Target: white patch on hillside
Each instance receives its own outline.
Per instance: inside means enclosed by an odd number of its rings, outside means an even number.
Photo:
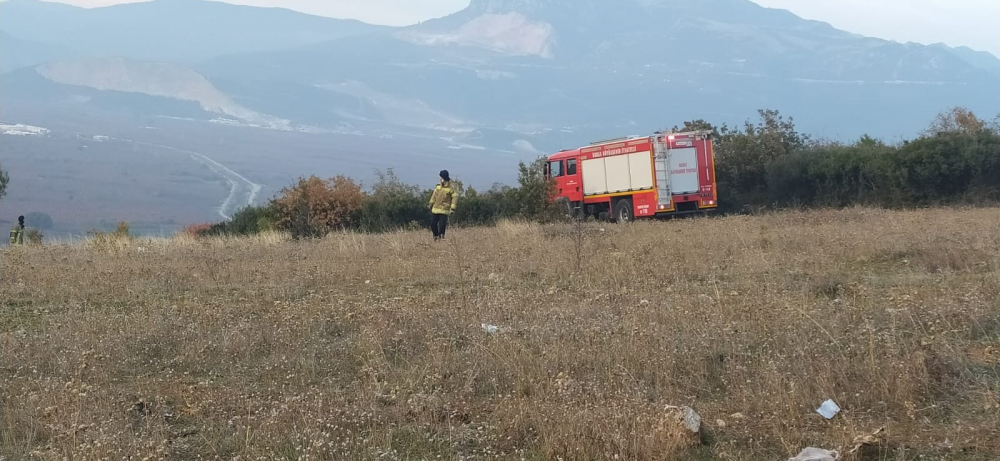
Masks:
[[[552,131],[552,129],[538,123],[509,123],[501,129],[508,131],[524,135],[541,135]]]
[[[538,154],[542,154],[542,152],[535,147],[532,143],[526,140],[518,140],[511,143],[517,152],[523,153]]]
[[[19,136],[41,136],[47,134],[50,130],[40,127],[22,124],[0,124],[0,134]]]
[[[363,83],[355,81],[346,81],[341,83],[316,85],[320,88],[351,96],[368,102],[370,107],[386,122],[397,125],[457,133],[465,133],[473,130],[463,121],[436,110],[426,103],[415,99],[400,98],[374,89]],[[369,121],[364,117],[341,109],[335,112],[346,118]]]
[[[454,150],[476,150],[483,151],[488,150],[487,147],[478,145],[467,144],[456,140],[455,136],[450,137],[442,137],[438,139],[440,139],[449,143],[449,144],[446,148]]]
[[[512,80],[518,78],[517,74],[510,72],[505,71],[489,70],[485,70],[475,69],[476,74],[478,79],[487,80]]]
[[[426,45],[449,45],[453,44],[477,46],[509,54],[520,55],[539,56],[545,58],[552,58],[555,39],[555,31],[553,26],[547,22],[533,21],[519,13],[513,12],[502,14],[484,14],[473,19],[452,32],[433,34],[407,31],[397,34],[398,38],[414,43]]]
[[[941,86],[950,84],[949,82],[939,81],[918,81],[896,80],[887,80],[882,83],[894,85],[920,85]],[[963,83],[958,83],[959,85],[963,85]]]
[[[56,83],[93,88],[104,91],[116,91],[143,94],[180,100],[197,102],[203,110],[239,119],[253,126],[282,130],[290,130],[290,121],[252,111],[236,103],[227,95],[218,89],[204,76],[184,66],[166,63],[138,61],[120,58],[102,58],[57,62],[40,65],[36,69],[39,74]]]
[[[448,149],[457,150],[475,150],[484,151],[488,149],[483,146],[464,144],[456,144],[447,146]]]

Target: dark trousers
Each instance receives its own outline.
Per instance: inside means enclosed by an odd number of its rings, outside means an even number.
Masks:
[[[441,239],[445,238],[445,234],[448,222],[448,214],[432,214],[431,227],[432,232],[435,239]]]

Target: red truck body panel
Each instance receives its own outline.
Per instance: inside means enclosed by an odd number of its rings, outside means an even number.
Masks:
[[[570,202],[575,208],[587,210],[610,209],[623,199],[628,199],[632,206],[633,216],[639,218],[713,209],[719,206],[714,164],[714,154],[711,132],[691,132],[687,133],[657,133],[651,136],[616,139],[550,155],[546,172],[556,183],[556,196]]]

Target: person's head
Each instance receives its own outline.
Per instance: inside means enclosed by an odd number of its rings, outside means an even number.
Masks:
[[[450,176],[448,171],[446,170],[442,170],[439,175],[441,180],[441,182],[449,182],[450,180]]]
[[[19,216],[18,218],[18,222],[20,225],[24,225],[25,221],[25,217],[23,216]]]

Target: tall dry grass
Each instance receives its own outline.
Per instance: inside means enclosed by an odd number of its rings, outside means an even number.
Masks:
[[[131,242],[102,246],[83,244],[4,251],[0,319],[0,455],[10,460],[373,459],[784,459],[806,446],[849,447],[855,437],[886,426],[886,440],[861,455],[866,459],[927,459],[994,460],[998,458],[1000,296],[997,209],[898,211],[851,209],[610,226],[539,226],[508,221],[493,228],[452,231],[449,244],[434,245],[423,232],[376,235],[339,234],[314,242],[290,242],[278,234],[261,238]],[[692,405],[704,419],[702,447],[683,444],[665,421],[667,405]],[[830,397],[844,410],[829,422],[813,410]],[[497,335],[483,333],[482,322],[502,327]]]

